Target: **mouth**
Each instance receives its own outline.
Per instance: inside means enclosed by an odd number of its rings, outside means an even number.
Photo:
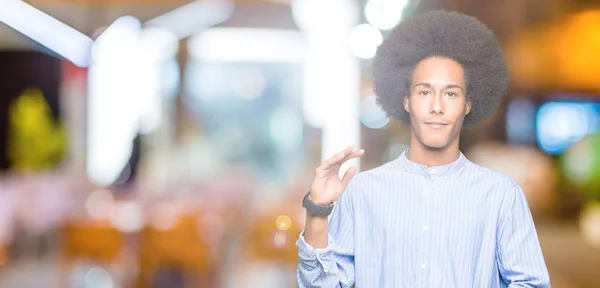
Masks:
[[[426,121],[424,124],[434,129],[441,129],[447,126],[448,124],[447,122],[439,121]]]

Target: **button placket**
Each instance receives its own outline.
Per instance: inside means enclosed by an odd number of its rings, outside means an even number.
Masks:
[[[417,263],[419,270],[423,273],[423,277],[426,277],[428,268],[428,264],[430,260],[430,253],[432,242],[430,230],[431,229],[430,225],[432,220],[433,207],[432,198],[434,190],[433,179],[430,178],[423,190],[423,208],[424,208],[421,220],[421,239],[422,241],[420,247],[422,248],[420,252],[419,262]]]

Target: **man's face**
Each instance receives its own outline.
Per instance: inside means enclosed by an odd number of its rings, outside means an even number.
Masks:
[[[425,148],[437,150],[446,148],[449,144],[458,143],[458,139],[465,115],[470,112],[471,105],[466,96],[465,73],[460,64],[451,59],[439,57],[430,57],[419,62],[413,74],[413,80],[411,86],[411,95],[404,99],[404,108],[410,115],[411,126],[413,135]]]

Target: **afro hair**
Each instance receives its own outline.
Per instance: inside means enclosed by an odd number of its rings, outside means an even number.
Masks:
[[[421,60],[434,56],[449,58],[459,63],[465,72],[466,80],[466,94],[472,105],[471,112],[465,116],[464,126],[473,126],[492,115],[506,93],[508,84],[508,73],[505,59],[499,44],[493,32],[484,24],[474,17],[455,12],[437,10],[427,12],[402,22],[392,30],[389,36],[379,47],[373,61],[373,75],[375,91],[378,103],[389,117],[397,119],[406,124],[410,123],[409,115],[404,109],[403,103],[405,95],[410,97],[412,78],[415,67]]]

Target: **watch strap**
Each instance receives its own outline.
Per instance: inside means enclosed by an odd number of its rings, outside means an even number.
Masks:
[[[310,193],[310,190],[304,197],[302,206],[306,209],[309,214],[315,216],[328,216],[330,215],[332,211],[334,206],[333,203],[328,205],[323,205],[314,203],[309,197]]]

